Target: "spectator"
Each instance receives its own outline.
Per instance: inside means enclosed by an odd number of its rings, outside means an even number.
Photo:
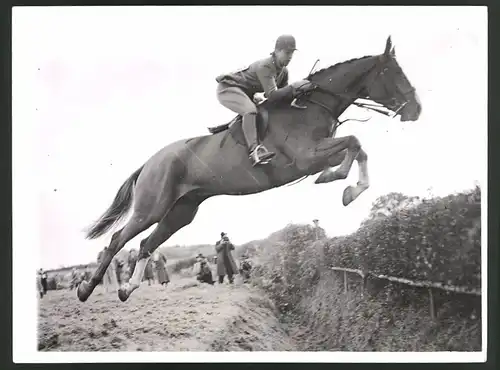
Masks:
[[[244,283],[248,282],[250,278],[250,274],[252,267],[247,255],[245,254],[244,253],[241,257],[240,265],[240,269],[239,271]]]
[[[116,258],[113,258],[110,263],[104,274],[102,281],[106,292],[115,291],[118,289],[118,282],[116,270],[116,266],[117,262]],[[98,255],[97,261],[100,265],[104,257],[104,254],[108,247],[106,246]]]
[[[207,283],[211,285],[215,284],[214,283],[212,272],[208,264],[208,262],[207,258],[200,253],[196,258],[197,259],[197,263],[195,265],[195,271],[197,280],[203,283]]]
[[[150,286],[152,280],[154,284],[153,262],[151,258],[150,258],[147,263],[144,272],[143,281],[146,280],[148,281],[148,285]]]
[[[222,232],[221,235],[221,240],[217,241],[215,247],[217,254],[217,272],[219,284],[223,283],[225,275],[227,275],[230,284],[233,284],[234,279],[234,275],[238,273],[238,270],[231,251],[235,249],[234,245],[230,241],[226,233]]]
[[[159,251],[158,250],[154,252],[153,256],[154,268],[157,279],[158,282],[162,285],[166,286],[170,280],[166,269],[167,260],[165,256]]]
[[[41,277],[42,269],[39,269],[37,272],[36,276],[37,290],[39,293],[40,298],[43,298],[44,294],[44,290],[41,281]]]
[[[121,286],[126,280],[127,268],[125,265],[125,263],[122,259],[117,256],[115,256],[116,262],[115,264],[117,281],[118,282],[118,286]]]
[[[47,273],[42,269],[40,269],[40,275],[41,283],[44,295],[47,294]]]
[[[73,268],[71,272],[70,290],[77,288],[81,281],[82,276],[81,275],[76,268]]]
[[[138,255],[137,251],[135,249],[131,249],[129,252],[127,264],[128,266],[128,270],[129,278],[131,278],[135,269],[136,263],[137,263]]]
[[[85,281],[89,281],[91,279],[92,275],[92,273],[89,266],[86,266],[86,267],[84,271],[84,279]]]

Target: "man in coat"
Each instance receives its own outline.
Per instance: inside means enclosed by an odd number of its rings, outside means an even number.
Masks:
[[[47,294],[47,274],[43,269],[40,269],[41,283],[44,295]]]
[[[221,240],[217,241],[215,247],[217,254],[217,272],[219,284],[222,284],[224,280],[224,276],[227,275],[230,284],[232,284],[234,280],[234,275],[238,274],[238,270],[235,261],[233,257],[232,252],[235,248],[233,244],[230,241],[226,233],[222,232],[221,235]]]
[[[42,298],[43,298],[44,294],[44,289],[42,285],[42,269],[39,269],[37,272],[37,280],[36,278],[37,286],[37,290],[39,293],[39,297]]]

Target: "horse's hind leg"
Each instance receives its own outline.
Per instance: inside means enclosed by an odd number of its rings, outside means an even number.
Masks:
[[[188,196],[184,196],[177,201],[172,209],[167,213],[148,237],[141,241],[138,259],[133,274],[128,284],[126,284],[119,289],[118,293],[120,301],[126,301],[132,292],[140,286],[144,271],[151,254],[162,244],[172,236],[176,232],[183,227],[191,223],[197,213],[200,202],[189,198]]]
[[[103,258],[97,269],[92,276],[89,282],[82,281],[77,290],[77,295],[80,301],[85,302],[92,293],[95,288],[101,281],[114,256],[120,251],[127,242],[151,226],[154,222],[151,220],[147,220],[134,214],[125,227],[113,234],[109,247],[104,251]]]

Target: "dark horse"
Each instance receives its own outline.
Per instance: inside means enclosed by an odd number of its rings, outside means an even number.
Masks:
[[[264,145],[277,154],[270,164],[253,167],[249,158],[246,146],[242,145],[241,120],[235,119],[229,129],[212,130],[212,134],[177,141],[166,146],[155,154],[123,183],[110,207],[91,227],[86,234],[89,239],[100,237],[127,214],[133,202],[133,212],[124,227],[114,233],[102,261],[89,281],[80,283],[77,294],[80,301],[86,301],[102,278],[112,258],[131,239],[154,224],[158,224],[151,234],[141,242],[139,256],[132,278],[117,291],[120,300],[125,301],[140,284],[145,267],[152,253],[176,232],[193,221],[201,203],[210,197],[218,195],[244,195],[257,193],[281,186],[306,176],[322,172],[315,182],[324,183],[346,178],[354,161],[358,162],[359,180],[356,186],[348,186],[343,193],[343,202],[346,206],[368,188],[367,156],[356,136],[350,136],[335,138],[335,131],[338,126],[338,117],[359,98],[365,98],[377,103],[394,114],[400,115],[402,121],[415,121],[419,118],[421,107],[418,96],[396,60],[389,36],[384,53],[350,60],[318,71],[307,78],[316,88],[300,97],[300,102],[307,105],[307,109],[298,109],[291,106],[290,102],[271,105],[265,103],[259,106],[259,134]]]

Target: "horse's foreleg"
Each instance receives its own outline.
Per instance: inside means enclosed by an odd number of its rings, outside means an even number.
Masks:
[[[329,168],[322,172],[315,182],[316,184],[332,182],[341,179],[346,179],[354,162],[361,150],[361,145],[359,140],[353,135],[339,138],[329,138],[320,143],[316,149],[315,157],[321,158],[324,157],[330,167],[340,164],[339,168],[335,170]],[[337,163],[339,156],[342,157],[341,163]]]
[[[356,186],[347,186],[343,193],[343,203],[345,207],[357,198],[357,197],[369,187],[369,181],[367,161],[368,155],[361,147],[358,140],[348,139],[352,142],[350,144],[349,141],[343,143],[348,147],[338,152],[335,152],[327,158],[327,163],[330,168],[323,171],[315,182],[316,183],[326,183],[341,179],[345,179],[353,163],[353,156],[358,163],[359,178]],[[328,140],[323,146],[327,147],[331,146],[334,148],[332,141],[337,139],[327,139]],[[336,171],[331,167],[340,166]],[[339,140],[343,140],[347,138],[339,138]]]
[[[363,192],[369,187],[369,181],[367,161],[367,155],[365,151],[361,149],[356,159],[358,163],[359,178],[356,186],[347,186],[343,193],[343,205],[346,206],[350,204],[353,201]]]

